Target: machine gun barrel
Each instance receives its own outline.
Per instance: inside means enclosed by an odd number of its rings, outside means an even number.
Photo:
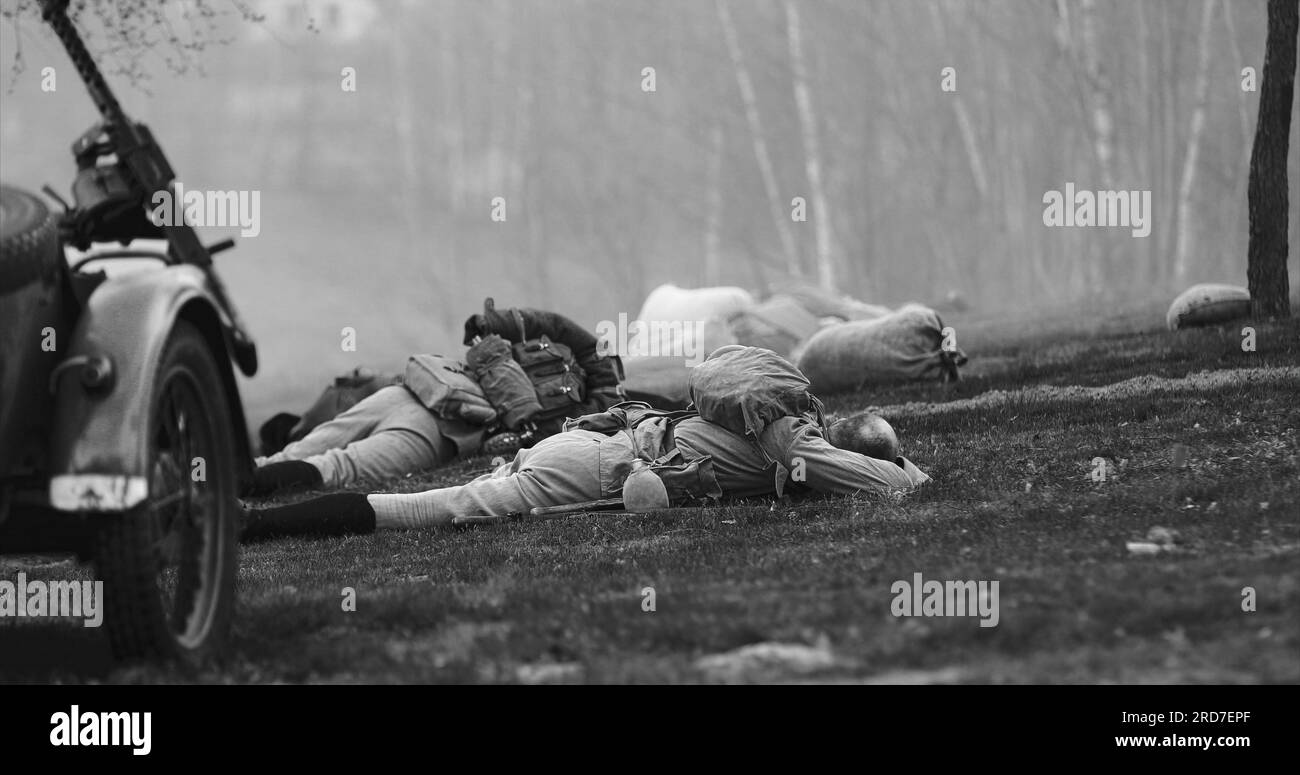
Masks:
[[[43,0],[42,17],[59,38],[87,89],[98,110],[109,124],[129,125],[127,117],[66,12],[69,0]]]
[[[67,14],[68,0],[42,0],[42,16],[60,40],[103,119],[103,127],[130,178],[129,182],[142,199],[142,206],[156,191],[167,189],[175,176],[160,148],[156,146],[148,129],[132,121],[126,114]]]
[[[175,175],[162,150],[147,127],[131,120],[125,113],[67,13],[69,0],[41,0],[42,17],[59,38],[103,119],[102,125],[120,162],[118,166],[122,171],[140,207],[144,209],[158,191],[172,191]],[[197,233],[189,223],[181,223],[162,227],[170,255],[178,262],[191,264],[204,269],[214,296],[231,321],[229,331],[239,359],[249,373],[257,367],[255,347],[214,269],[210,252],[202,244]]]

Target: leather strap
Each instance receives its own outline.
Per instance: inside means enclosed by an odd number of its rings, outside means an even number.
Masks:
[[[527,340],[524,320],[522,314],[518,308],[511,308],[511,312],[519,331],[520,342],[523,342]]]
[[[486,297],[484,303],[484,313],[482,317],[482,324],[481,328],[485,336],[493,334],[492,318],[495,311],[494,300],[492,297]]]

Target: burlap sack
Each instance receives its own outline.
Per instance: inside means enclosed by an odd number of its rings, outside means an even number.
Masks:
[[[957,366],[965,364],[966,358],[959,350],[947,354],[942,349],[944,325],[934,310],[918,305],[908,305],[895,312],[875,320],[851,321],[824,328],[810,338],[797,357],[798,368],[810,379],[813,390],[819,393],[859,390],[867,385],[910,380],[957,379]]]
[[[695,363],[701,362],[714,349],[735,342],[727,322],[739,312],[755,305],[749,292],[737,287],[719,287],[688,289],[666,284],[657,287],[648,295],[636,319],[640,330],[629,342],[629,357],[670,356],[693,357]]]
[[[1250,313],[1250,293],[1245,287],[1223,284],[1198,284],[1186,290],[1175,299],[1168,310],[1166,319],[1167,327],[1172,330],[1198,326],[1213,325],[1247,317]]]
[[[796,347],[819,329],[819,318],[790,295],[781,294],[772,297],[736,315],[731,321],[732,331],[738,344],[768,349],[787,358]]]
[[[823,290],[817,287],[803,283],[790,283],[780,289],[780,292],[792,298],[812,314],[819,318],[832,317],[848,320],[867,320],[879,318],[889,314],[891,310],[884,306],[869,304],[847,296],[840,296]]]
[[[628,393],[659,407],[685,405],[687,398],[687,380],[690,367],[698,364],[717,348],[736,342],[730,321],[739,313],[754,306],[753,296],[742,288],[725,286],[695,289],[686,289],[665,283],[649,293],[636,319],[638,330],[629,340],[623,359],[625,374],[624,385]]]

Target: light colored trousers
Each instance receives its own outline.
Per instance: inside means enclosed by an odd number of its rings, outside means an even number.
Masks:
[[[438,418],[430,412],[401,385],[393,385],[381,389],[331,420],[314,428],[303,439],[292,443],[276,454],[255,459],[257,465],[293,460],[306,461],[320,470],[325,487],[338,487],[363,479],[379,481],[430,468],[449,462],[456,456],[456,447],[440,430]]]
[[[367,498],[375,512],[377,529],[399,529],[446,524],[454,517],[484,515],[495,516],[526,515],[532,507],[574,504],[601,498],[600,445],[608,437],[591,431],[575,430],[547,437],[531,448],[520,450],[512,461],[463,485],[418,493],[371,495]]]

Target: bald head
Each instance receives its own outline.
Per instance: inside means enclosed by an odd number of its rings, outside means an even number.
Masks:
[[[837,420],[830,425],[827,441],[838,448],[855,452],[870,457],[895,462],[900,454],[900,445],[894,430],[886,420],[878,415],[865,412]]]

